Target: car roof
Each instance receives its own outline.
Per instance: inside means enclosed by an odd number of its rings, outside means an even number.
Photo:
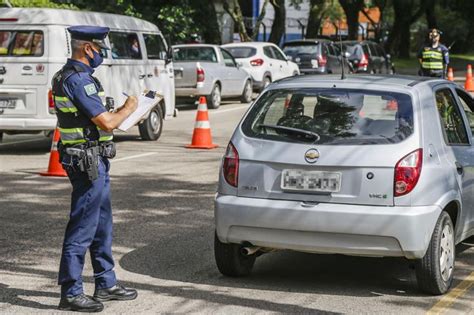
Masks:
[[[319,39],[315,38],[317,39],[310,39],[296,40],[288,41],[283,44],[283,46],[289,44],[309,43],[313,43],[317,44],[322,42],[326,43],[330,43],[333,41],[326,39]]]
[[[172,45],[173,48],[180,48],[197,47],[204,47],[219,48],[219,46],[218,45],[208,44],[192,43],[190,44],[182,44]]]
[[[17,21],[13,21],[6,24],[1,24],[2,26],[31,25],[83,25],[106,26],[112,29],[122,29],[138,31],[145,30],[159,32],[158,27],[152,23],[144,20],[128,16],[115,14],[73,10],[41,8],[0,8],[0,17],[3,19],[17,19]]]
[[[262,47],[270,45],[274,45],[274,46],[276,45],[270,42],[241,42],[239,43],[232,43],[221,45],[224,47],[240,47],[244,46],[251,47]]]
[[[334,86],[343,84],[366,85],[371,88],[395,87],[406,89],[412,88],[416,86],[430,85],[434,85],[437,83],[454,83],[444,80],[436,78],[401,75],[365,75],[361,74],[353,75],[348,74],[344,80],[341,80],[341,75],[327,75],[323,76],[319,75],[304,75],[286,78],[274,82],[274,87],[279,88],[294,88],[296,84],[299,87],[314,87],[315,84],[319,83],[323,83],[326,85],[332,85]]]

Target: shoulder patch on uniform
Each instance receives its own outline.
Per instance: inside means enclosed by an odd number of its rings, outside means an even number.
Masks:
[[[85,84],[84,89],[85,91],[88,96],[93,95],[91,94],[96,94],[97,92],[97,90],[95,84],[91,83],[86,85]]]

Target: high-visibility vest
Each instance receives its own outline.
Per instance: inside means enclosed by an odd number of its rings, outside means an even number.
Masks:
[[[0,47],[0,55],[7,55],[8,52],[8,48],[6,47]]]
[[[429,46],[423,48],[422,55],[422,61],[421,65],[423,69],[430,70],[443,70],[444,67],[443,62],[443,52],[441,47],[434,48]]]
[[[84,114],[80,111],[68,97],[64,91],[63,85],[67,78],[78,72],[86,72],[80,67],[66,65],[54,75],[52,83],[52,90],[55,109],[58,120],[58,127],[60,134],[61,144],[67,145],[83,144],[92,141],[107,142],[113,140],[113,133],[102,130],[97,126]],[[98,94],[102,102],[105,108],[105,93],[102,86],[98,80],[93,77],[98,89]]]

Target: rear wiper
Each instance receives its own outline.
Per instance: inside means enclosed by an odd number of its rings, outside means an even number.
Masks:
[[[310,136],[316,139],[315,140],[314,142],[318,142],[320,139],[320,135],[314,132],[296,128],[282,126],[276,125],[261,124],[257,127],[269,128],[277,130],[281,130],[291,132],[303,134],[307,136]]]

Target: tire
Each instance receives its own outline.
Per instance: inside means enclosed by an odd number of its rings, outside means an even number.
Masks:
[[[416,261],[415,266],[418,286],[423,292],[435,295],[440,295],[446,293],[449,289],[452,283],[454,270],[455,258],[454,229],[450,216],[443,211],[437,221],[429,246],[425,255],[422,259]]]
[[[267,77],[264,77],[263,81],[263,85],[262,90],[266,88],[269,84],[271,84],[272,81],[270,77],[266,76]]]
[[[216,264],[218,269],[223,275],[233,277],[240,277],[245,276],[249,274],[253,268],[256,259],[256,255],[244,256],[241,252],[242,245],[236,244],[227,244],[223,243],[218,239],[217,234],[215,234],[214,247],[215,258]]]
[[[295,73],[294,71],[292,76],[297,76],[298,74],[299,73],[295,71]]]
[[[253,89],[252,88],[252,84],[250,80],[246,81],[242,94],[240,98],[240,102],[243,103],[250,103],[252,100]]]
[[[161,135],[163,124],[163,114],[160,106],[158,105],[152,109],[149,116],[146,120],[139,124],[139,132],[142,140],[150,141],[154,141],[158,140]]]
[[[213,109],[218,109],[221,103],[221,90],[219,85],[217,84],[215,84],[212,90],[210,95],[207,98],[207,104],[208,108]]]

